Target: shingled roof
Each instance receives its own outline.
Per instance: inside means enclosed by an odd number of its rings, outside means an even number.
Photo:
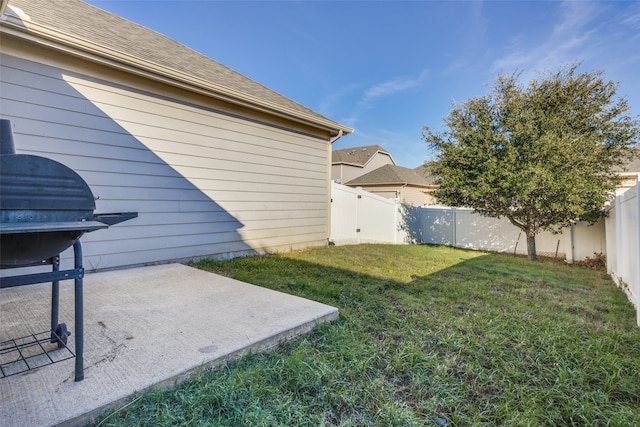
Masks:
[[[429,185],[437,185],[436,180],[437,182],[437,176],[433,174],[431,166],[431,162],[428,162],[424,164],[417,167],[413,169],[416,173],[424,177],[427,182],[429,182]]]
[[[434,186],[424,176],[413,169],[388,164],[360,176],[346,183],[346,185],[352,186],[361,185],[411,185],[427,187],[428,186]]]
[[[389,155],[391,158],[391,154],[378,145],[371,145],[369,146],[365,146],[336,150],[332,151],[332,164],[349,164],[363,166],[378,152]]]
[[[633,174],[640,173],[640,148],[633,148],[633,154],[632,158],[628,159],[624,164],[616,168],[616,171],[623,174]]]
[[[128,70],[138,70],[149,76],[154,76],[206,91],[210,95],[229,101],[318,126],[330,130],[335,134],[353,132],[350,128],[343,126],[209,58],[159,33],[98,8],[78,0],[9,0],[0,27],[3,32],[54,42],[54,46],[87,54],[94,59],[115,66],[120,66]],[[7,0],[1,0],[2,7],[7,5]]]

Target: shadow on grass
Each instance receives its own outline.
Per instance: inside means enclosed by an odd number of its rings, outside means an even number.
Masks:
[[[273,289],[339,307],[340,318],[271,351],[246,358],[188,382],[174,390],[149,395],[117,421],[127,425],[144,418],[160,425],[176,421],[188,424],[198,420],[217,425],[490,425],[521,424],[542,425],[640,425],[640,331],[633,326],[634,312],[623,293],[602,273],[551,262],[530,263],[526,259],[445,248],[418,246],[363,246],[318,249],[279,255],[200,263],[200,268]]]

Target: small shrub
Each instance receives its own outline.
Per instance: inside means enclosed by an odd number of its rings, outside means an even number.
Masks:
[[[594,252],[593,257],[586,257],[584,261],[579,262],[578,264],[587,268],[605,272],[607,271],[606,255],[600,252],[598,253]]]

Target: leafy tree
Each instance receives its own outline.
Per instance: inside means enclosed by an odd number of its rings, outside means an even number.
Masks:
[[[435,194],[441,204],[470,207],[485,216],[506,218],[526,234],[529,260],[536,260],[535,236],[542,230],[557,232],[578,220],[593,223],[604,214],[604,204],[613,197],[618,178],[615,171],[634,155],[640,132],[640,123],[628,115],[629,107],[625,98],[616,98],[617,83],[604,81],[601,72],[577,73],[578,65],[572,65],[531,80],[526,87],[519,82],[519,74],[498,76],[490,93],[455,105],[445,119],[446,131],[436,132],[425,126],[422,137],[436,153],[436,161],[430,166],[438,179],[439,188]]]

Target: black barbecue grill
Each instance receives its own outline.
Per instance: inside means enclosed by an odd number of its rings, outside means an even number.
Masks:
[[[10,120],[0,120],[0,268],[5,269],[44,265],[51,265],[53,271],[0,277],[0,288],[28,285],[37,283],[52,282],[52,300],[50,342],[57,343],[59,348],[66,348],[68,332],[64,323],[58,323],[59,280],[75,279],[75,381],[83,380],[83,323],[82,280],[84,275],[80,238],[84,233],[106,228],[112,225],[137,217],[137,213],[131,212],[123,213],[95,214],[95,199],[88,185],[75,171],[60,163],[44,157],[15,153]],[[11,340],[0,343],[0,357],[0,377],[8,376],[7,372],[20,372],[31,369],[30,363],[31,353],[24,349],[33,345],[44,349],[39,338],[32,341]],[[61,271],[59,254],[72,245],[74,249],[74,269]],[[24,370],[16,369],[16,363],[24,366]]]

